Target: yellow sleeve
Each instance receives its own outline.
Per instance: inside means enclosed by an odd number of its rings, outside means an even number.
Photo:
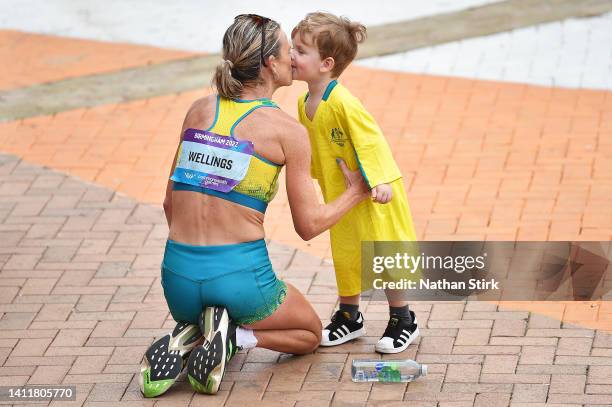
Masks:
[[[342,102],[343,117],[345,121],[343,128],[348,129],[349,136],[354,146],[358,164],[363,175],[370,188],[374,187],[381,184],[389,183],[401,177],[402,175],[394,159],[390,148],[380,128],[372,116],[368,113],[359,100],[354,98]]]

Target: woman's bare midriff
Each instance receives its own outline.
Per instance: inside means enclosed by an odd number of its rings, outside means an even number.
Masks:
[[[231,244],[254,241],[264,238],[264,214],[257,211],[223,199],[191,191],[172,191],[172,220],[169,235],[169,239],[183,243],[202,246]]]

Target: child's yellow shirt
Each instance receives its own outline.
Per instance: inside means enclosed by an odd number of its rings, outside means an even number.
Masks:
[[[388,204],[379,204],[367,199],[353,208],[335,225],[330,229],[332,253],[339,295],[349,296],[361,293],[361,241],[416,241],[416,235],[399,168],[393,158],[390,148],[379,127],[357,98],[352,95],[346,88],[334,80],[328,86],[312,120],[307,117],[305,110],[306,94],[298,100],[298,113],[300,122],[307,128],[312,149],[311,176],[318,180],[326,203],[332,201],[345,191],[344,177],[335,159],[342,158],[351,170],[360,169],[370,188],[384,183],[391,184],[393,191],[393,198]]]

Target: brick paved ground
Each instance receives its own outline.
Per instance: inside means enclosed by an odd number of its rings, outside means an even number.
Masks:
[[[558,321],[565,311],[565,304],[552,303],[557,319],[524,311],[514,311],[483,302],[436,303],[420,302],[412,305],[423,328],[421,338],[398,357],[412,358],[429,365],[430,375],[410,384],[386,385],[357,384],[350,382],[350,363],[353,358],[378,357],[372,350],[387,321],[386,304],[365,299],[365,314],[369,336],[341,347],[319,349],[313,356],[293,357],[261,349],[240,354],[232,361],[219,394],[214,397],[195,395],[185,380],[157,401],[142,400],[136,380],[142,354],[155,339],[173,328],[159,282],[159,265],[167,230],[161,208],[139,202],[120,193],[2,154],[0,158],[0,366],[0,385],[51,384],[77,384],[78,404],[97,405],[240,405],[247,401],[252,405],[366,405],[477,406],[535,405],[570,406],[612,404],[612,334]],[[269,247],[276,272],[304,292],[324,321],[328,319],[335,305],[335,285],[330,266],[322,265],[321,259],[294,248],[272,242]]]
[[[135,376],[144,349],[173,326],[161,293],[159,266],[167,230],[160,206],[167,173],[158,169],[169,166],[184,113],[192,101],[210,91],[202,90],[0,123],[0,385],[71,383],[79,387],[79,404],[151,405],[139,395]],[[563,89],[399,73],[352,67],[342,81],[361,98],[383,127],[403,172],[420,239],[579,240],[611,240],[612,231],[612,92]],[[431,375],[408,385],[353,384],[348,377],[351,359],[377,356],[372,349],[386,322],[386,305],[365,299],[365,314],[369,336],[353,344],[319,351],[306,357],[292,357],[258,349],[239,354],[233,361],[218,397],[195,396],[185,381],[174,390],[155,402],[160,405],[233,405],[246,403],[272,405],[363,405],[468,406],[549,406],[612,405],[612,307],[610,302],[548,303],[413,303],[422,327],[422,338],[401,355],[429,364]],[[187,53],[0,31],[1,55],[16,63],[2,65],[0,88],[9,88],[178,58]],[[293,231],[283,185],[268,212],[266,229],[275,270],[306,294],[326,323],[335,305],[335,289],[327,235],[303,243]],[[305,88],[299,84],[275,94],[283,109],[295,115],[295,99]]]

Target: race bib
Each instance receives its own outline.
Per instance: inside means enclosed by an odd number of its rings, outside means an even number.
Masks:
[[[231,191],[235,186],[243,180],[247,173],[254,149],[253,144],[249,141],[240,141],[230,137],[218,135],[207,131],[191,129],[185,131],[179,150],[177,161],[173,175],[170,179],[177,182],[203,187],[226,193]]]

